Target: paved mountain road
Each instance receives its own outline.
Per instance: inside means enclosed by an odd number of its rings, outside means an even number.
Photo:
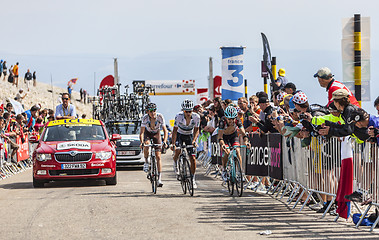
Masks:
[[[33,189],[32,184],[31,169],[7,179],[0,181],[0,211],[2,216],[0,227],[2,239],[161,239],[283,239],[293,238],[326,239],[378,238],[377,234],[368,233],[367,227],[362,230],[357,230],[353,228],[351,223],[347,223],[341,220],[337,223],[332,222],[333,217],[329,216],[325,219],[319,219],[319,215],[309,211],[299,213],[289,210],[286,205],[279,201],[263,194],[247,191],[242,198],[229,196],[227,190],[221,186],[221,182],[215,178],[203,176],[203,169],[199,169],[197,176],[198,187],[193,198],[183,194],[179,182],[174,179],[171,156],[167,153],[164,158],[163,188],[159,188],[157,195],[151,194],[151,186],[144,173],[139,169],[122,169],[118,171],[118,184],[114,186],[105,186],[104,181],[83,181],[55,182],[47,184],[44,189]],[[258,233],[265,230],[272,230],[272,235],[262,236]]]

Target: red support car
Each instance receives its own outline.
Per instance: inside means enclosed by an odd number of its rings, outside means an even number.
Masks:
[[[33,185],[35,188],[44,187],[44,184],[50,181],[61,180],[86,179],[104,179],[107,185],[117,185],[116,164],[116,153],[114,141],[121,139],[120,134],[113,134],[110,140],[102,122],[98,120],[90,119],[66,119],[64,120],[49,121],[39,140],[35,137],[30,137],[30,142],[38,143],[33,153]]]

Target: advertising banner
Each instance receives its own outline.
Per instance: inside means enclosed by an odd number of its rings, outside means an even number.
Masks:
[[[216,135],[212,136],[211,139],[211,150],[212,164],[220,164],[222,163],[221,156],[221,148],[219,143],[217,139],[218,137],[217,133]]]
[[[245,171],[246,175],[259,176],[268,176],[269,156],[269,150],[267,140],[267,135],[265,135],[253,134],[249,136],[249,140],[251,144],[251,148],[250,151],[247,151],[248,155],[247,154],[246,166]]]
[[[26,135],[24,135],[24,143],[20,136],[17,136],[16,140],[16,144],[18,144],[20,146],[18,150],[17,151],[17,162],[19,162],[25,160],[29,158],[29,147],[28,136]]]
[[[145,83],[155,89],[155,95],[195,95],[195,80],[146,80]],[[154,95],[154,93],[149,93],[149,95]]]
[[[282,136],[279,134],[269,134],[268,137],[269,157],[270,161],[269,162],[269,176],[275,179],[279,180],[283,180],[283,175],[282,154]]]
[[[207,101],[208,99],[208,88],[197,88],[196,103],[199,104],[201,104]]]
[[[214,95],[215,99],[217,97],[221,97],[222,95],[221,90],[222,92],[222,77],[220,76],[215,76],[214,79]]]
[[[228,99],[235,100],[235,102],[239,98],[244,96],[244,87],[243,64],[243,55],[244,47],[221,47],[222,53],[222,100]]]

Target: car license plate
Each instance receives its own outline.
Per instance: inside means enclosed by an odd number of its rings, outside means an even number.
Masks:
[[[118,151],[118,155],[135,155],[135,151]]]
[[[86,169],[86,164],[62,164],[61,167],[61,169]]]

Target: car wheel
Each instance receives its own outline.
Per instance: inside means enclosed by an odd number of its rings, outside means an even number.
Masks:
[[[115,176],[111,178],[104,180],[106,181],[106,185],[116,185],[117,183],[117,175],[115,171]]]
[[[43,188],[46,181],[42,180],[38,180],[33,177],[33,187],[36,188]]]

